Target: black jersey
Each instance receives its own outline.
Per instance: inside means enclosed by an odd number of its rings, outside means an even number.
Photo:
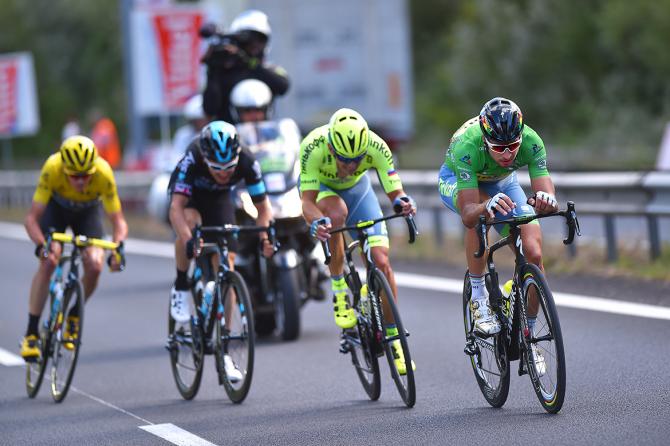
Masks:
[[[229,193],[237,183],[243,180],[253,201],[258,202],[265,199],[266,193],[260,166],[251,153],[244,149],[240,152],[238,163],[229,182],[225,184],[218,183],[210,173],[207,165],[199,149],[199,141],[196,137],[189,145],[184,155],[172,173],[168,187],[170,194],[175,193],[191,197],[199,193]]]

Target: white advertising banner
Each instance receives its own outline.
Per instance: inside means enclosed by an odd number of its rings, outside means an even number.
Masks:
[[[0,54],[0,137],[7,138],[34,134],[38,131],[40,126],[34,68],[32,55],[27,52]]]
[[[198,34],[201,25],[208,20],[204,11],[200,8],[187,6],[150,7],[135,9],[131,15],[131,50],[133,71],[132,80],[134,87],[134,107],[141,116],[157,115],[180,111],[185,102],[192,96],[200,91],[204,81],[204,73],[201,68],[200,59],[203,44]]]

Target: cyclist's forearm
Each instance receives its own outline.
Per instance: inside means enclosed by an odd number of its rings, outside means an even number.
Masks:
[[[486,208],[485,203],[473,203],[471,204],[465,205],[461,213],[462,223],[468,228],[474,228],[478,222],[481,215],[486,215]]]
[[[41,229],[39,224],[39,220],[44,212],[45,206],[34,202],[33,203],[30,210],[26,217],[24,222],[24,226],[31,241],[37,245],[45,243],[45,237]]]
[[[256,219],[256,226],[268,226],[273,217],[271,207],[269,201],[266,197],[262,202],[254,203],[259,215]],[[258,235],[262,238],[268,237],[264,232]]]
[[[316,204],[316,196],[317,194],[312,191],[303,192],[302,204],[303,216],[307,224],[311,224],[314,220],[318,219],[324,216],[323,214]]]
[[[128,226],[126,221],[121,211],[109,214],[108,216],[112,224],[113,237],[113,241],[117,242],[122,241],[126,239],[128,234]]]
[[[169,211],[169,218],[173,229],[177,235],[182,241],[186,241],[192,238],[192,233],[185,216],[184,207],[176,204],[173,198]]]
[[[541,176],[543,177],[538,177],[531,179],[531,188],[534,193],[541,191],[546,192],[555,196],[555,188],[550,176]]]

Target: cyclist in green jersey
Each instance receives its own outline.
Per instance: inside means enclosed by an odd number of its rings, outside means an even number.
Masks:
[[[450,209],[460,215],[465,226],[465,248],[472,289],[472,313],[475,317],[474,329],[484,335],[491,335],[500,331],[500,323],[490,307],[484,278],[485,256],[476,259],[473,254],[478,248],[478,240],[475,228],[480,215],[485,215],[487,219],[500,218],[510,215],[523,215],[554,212],[558,209],[553,182],[547,170],[546,153],[543,142],[536,132],[524,123],[521,111],[515,102],[497,96],[486,103],[478,116],[467,121],[453,134],[439,177],[439,190],[443,203]],[[542,268],[542,240],[540,226],[536,222],[521,227],[524,254],[529,261]],[[531,206],[527,205],[527,197],[517,181],[516,170],[527,165],[535,198],[530,200]],[[529,326],[534,327],[535,318],[531,315],[537,314],[537,299],[531,299],[529,310]],[[496,227],[497,232],[504,234],[506,227]]]
[[[416,213],[416,204],[403,190],[401,181],[394,167],[391,151],[383,140],[369,129],[363,117],[354,110],[343,108],[333,114],[329,123],[313,130],[302,141],[300,151],[301,172],[300,181],[303,215],[310,227],[311,235],[323,241],[329,239],[332,256],[329,266],[333,293],[335,323],[345,329],[354,327],[357,320],[348,300],[349,292],[344,277],[344,246],[342,237],[330,237],[328,230],[332,227],[339,227],[382,217],[381,209],[366,172],[372,168],[376,170],[381,184],[390,201],[406,215]],[[385,223],[379,223],[369,229],[368,246],[364,247],[366,252],[370,250],[377,266],[386,275],[394,295],[397,296],[396,284],[388,256],[389,242]],[[397,334],[397,327],[386,324],[387,333]],[[399,358],[401,368],[405,368],[404,359]],[[384,313],[389,314],[391,308],[384,308]]]

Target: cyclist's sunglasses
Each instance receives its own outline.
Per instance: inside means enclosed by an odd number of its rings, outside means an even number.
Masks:
[[[330,149],[332,154],[340,161],[346,164],[357,163],[355,164],[360,163],[367,154],[367,152],[364,153],[356,157],[352,158],[345,157],[337,153],[334,148],[332,144],[329,142]]]
[[[79,180],[83,181],[89,179],[92,175],[92,173],[70,173],[66,172],[66,175],[71,178],[75,180]]]
[[[225,164],[220,164],[212,162],[206,159],[205,160],[205,161],[209,168],[210,168],[215,171],[226,171],[234,169],[237,166],[238,162],[238,157],[235,157],[234,159],[229,162]]]
[[[522,142],[521,137],[515,141],[511,143],[507,144],[495,144],[485,140],[486,144],[489,149],[495,153],[500,154],[506,153],[504,151],[509,151],[511,153],[515,153],[519,149]]]

